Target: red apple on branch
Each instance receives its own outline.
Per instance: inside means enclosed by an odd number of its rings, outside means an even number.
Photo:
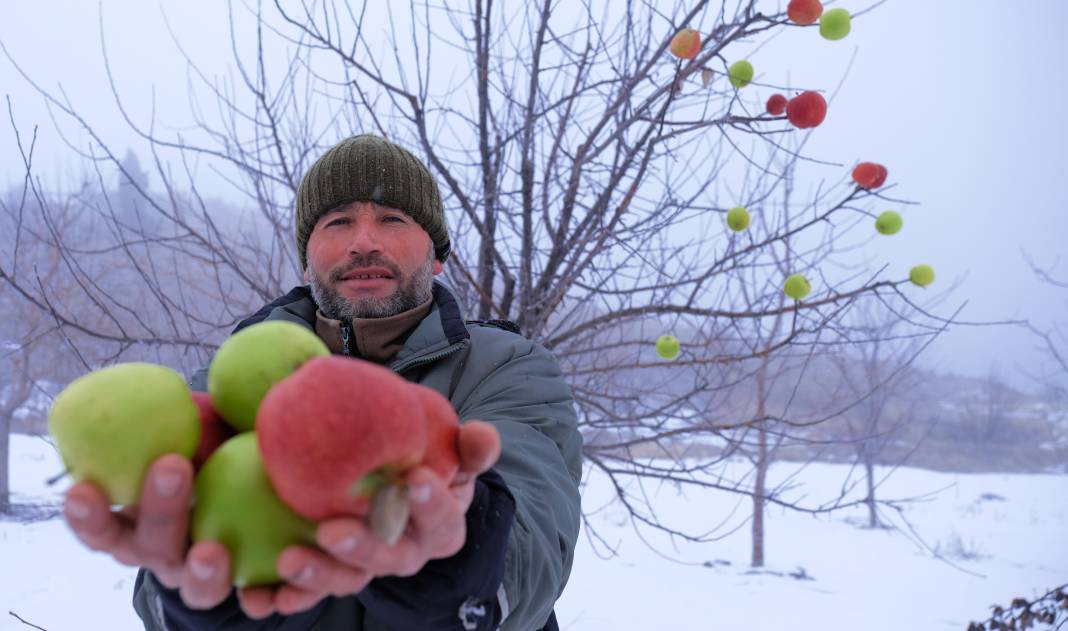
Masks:
[[[672,39],[670,43],[670,52],[675,56],[682,59],[693,59],[699,51],[701,46],[701,41],[700,34],[697,30],[689,28],[685,28],[678,31]]]
[[[766,110],[768,114],[775,116],[780,116],[786,112],[788,101],[784,95],[780,94],[774,94],[766,101]]]
[[[786,110],[788,120],[794,125],[801,129],[813,128],[819,125],[824,121],[827,110],[827,104],[822,95],[814,91],[805,91],[788,102]]]
[[[823,7],[820,0],[791,0],[787,8],[787,14],[790,20],[799,25],[809,25],[814,23],[819,19],[823,12]]]
[[[886,167],[878,163],[866,162],[860,162],[854,169],[852,173],[852,177],[855,183],[862,188],[869,189],[879,188],[884,184],[888,174]]]

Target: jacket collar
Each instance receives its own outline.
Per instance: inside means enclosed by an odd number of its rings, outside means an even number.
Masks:
[[[420,363],[429,362],[458,350],[468,343],[470,336],[461,307],[451,289],[435,280],[432,287],[432,305],[429,313],[414,329],[390,364],[391,369],[399,372]],[[263,320],[285,320],[302,324],[315,332],[316,314],[317,308],[308,286],[297,286],[286,294],[260,309],[257,313],[243,321],[235,328],[234,332]]]

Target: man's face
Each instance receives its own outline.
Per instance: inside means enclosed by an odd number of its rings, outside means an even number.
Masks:
[[[403,211],[369,202],[353,202],[324,214],[315,225],[308,242],[305,280],[310,283],[313,296],[323,314],[330,318],[342,320],[388,317],[414,308],[431,298],[433,277],[443,270],[443,264],[435,259],[432,241],[424,229]]]

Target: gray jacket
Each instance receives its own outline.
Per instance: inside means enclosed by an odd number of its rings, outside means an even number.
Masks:
[[[405,378],[433,388],[448,397],[462,420],[479,419],[493,423],[501,435],[502,455],[493,469],[503,480],[515,502],[514,517],[507,539],[502,581],[497,592],[503,630],[530,631],[543,628],[568,579],[580,523],[579,486],[582,442],[571,392],[556,361],[544,347],[517,334],[486,323],[466,322],[456,299],[444,285],[435,282],[433,308],[409,336],[389,367]],[[358,631],[396,628],[376,617],[359,597],[330,598],[311,622],[290,626],[240,626],[249,629],[271,628]],[[306,287],[298,287],[242,323],[237,330],[261,320],[288,320],[314,329],[316,306]],[[151,576],[142,572],[135,587],[134,604],[149,631],[163,630],[161,587]],[[206,390],[206,367],[194,374],[190,386],[195,390]],[[457,616],[455,629],[465,629]]]

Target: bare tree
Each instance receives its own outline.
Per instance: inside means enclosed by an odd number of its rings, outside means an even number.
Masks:
[[[836,381],[856,403],[843,417],[849,440],[855,449],[855,463],[863,468],[866,491],[864,501],[868,509],[868,528],[881,527],[877,509],[876,492],[879,483],[876,479],[875,466],[884,462],[894,440],[900,438],[902,429],[916,420],[915,412],[923,402],[919,395],[922,388],[922,377],[912,366],[929,339],[907,334],[903,336],[898,333],[909,328],[905,323],[868,303],[854,311],[855,320],[852,327],[854,337],[851,345],[832,357],[840,378]],[[912,450],[906,450],[893,464],[901,465]]]
[[[462,8],[431,3],[386,6],[328,1],[248,6],[257,29],[249,42],[233,32],[233,75],[214,80],[190,61],[192,129],[167,134],[155,121],[141,127],[123,107],[121,89],[109,82],[124,116],[152,157],[152,191],[72,104],[38,87],[55,116],[85,142],[74,143],[99,183],[87,205],[105,242],[88,248],[53,234],[67,272],[79,281],[79,299],[56,305],[49,287],[36,288],[2,267],[0,277],[85,345],[89,365],[147,356],[187,371],[204,362],[235,322],[300,279],[291,236],[294,192],[310,161],[341,137],[361,132],[380,133],[421,153],[442,185],[455,248],[445,274],[472,316],[508,318],[555,353],[575,393],[588,463],[609,475],[635,521],[692,539],[708,538],[659,521],[654,507],[628,492],[630,482],[664,480],[752,495],[750,485],[712,470],[723,457],[697,463],[653,461],[648,456],[674,453],[678,440],[715,439],[740,428],[769,427],[785,419],[722,405],[752,373],[750,361],[782,357],[809,358],[846,338],[833,332],[860,296],[897,295],[910,321],[943,322],[910,301],[906,278],[887,278],[853,255],[870,228],[870,205],[907,202],[848,184],[844,165],[818,164],[779,142],[796,131],[783,118],[766,115],[760,98],[734,88],[723,73],[740,41],[765,38],[790,25],[783,14],[761,14],[750,1],[718,6],[703,0],[664,10],[651,1],[619,4],[472,1]],[[768,254],[789,244],[790,264],[810,275],[816,288],[811,298],[791,305],[781,301],[782,271]],[[206,164],[231,183],[243,210],[225,213],[203,197],[192,164]],[[770,202],[784,186],[786,165],[804,165],[816,174],[809,194],[775,213]],[[728,239],[722,216],[742,199],[767,228]],[[677,60],[668,53],[669,38],[683,25],[701,29],[705,42],[694,60]],[[681,332],[687,351],[677,360],[652,357],[652,340],[663,331]],[[117,170],[139,206],[132,219],[117,212],[108,169]],[[815,511],[841,506],[840,501],[810,508],[772,494],[762,501]],[[820,423],[840,412],[815,413],[802,424]],[[87,281],[97,268],[109,273],[101,281]],[[766,331],[754,345],[751,330]]]
[[[1052,369],[1040,374],[1029,375],[1045,387],[1047,396],[1055,399],[1068,400],[1068,332],[1064,327],[1066,323],[1062,320],[1056,320],[1046,326],[1042,327],[1029,323],[1025,326],[1040,340],[1040,347],[1051,362]],[[1068,290],[1068,281],[1056,276],[1056,263],[1046,267],[1039,266],[1031,257],[1024,253],[1025,258],[1032,271],[1039,280],[1053,289]]]

